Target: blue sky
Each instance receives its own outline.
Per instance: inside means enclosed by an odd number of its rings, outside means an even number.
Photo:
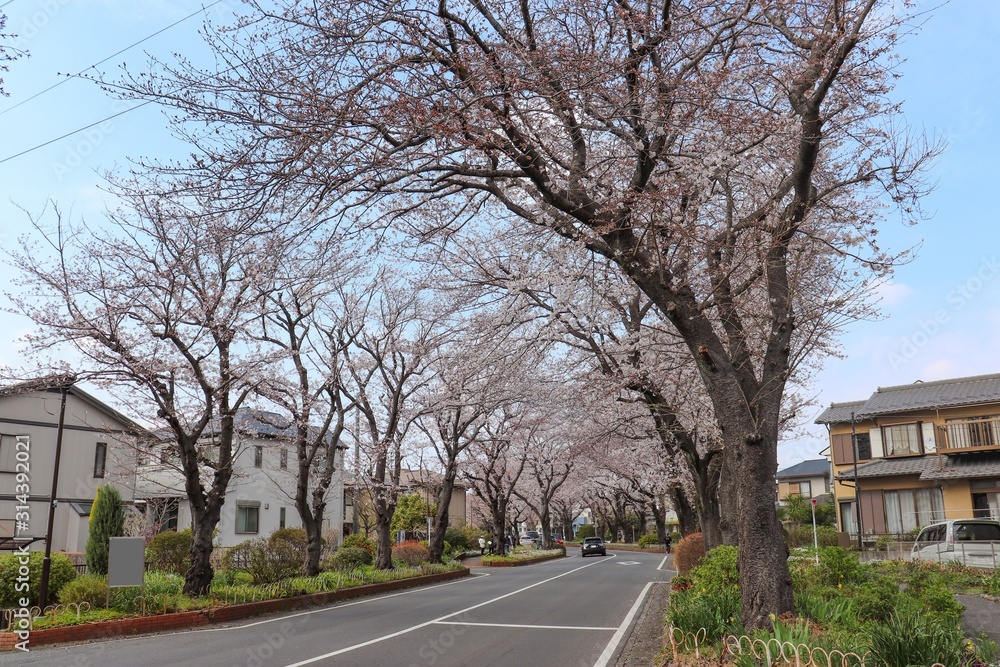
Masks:
[[[881,289],[883,320],[853,325],[842,339],[845,358],[828,360],[811,389],[819,402],[809,421],[829,402],[865,398],[878,387],[1000,371],[1000,246],[994,195],[1000,128],[997,118],[1000,29],[1000,4],[991,0],[966,0],[941,6],[918,3],[918,9],[928,11],[924,26],[904,42],[901,52],[906,59],[894,97],[904,101],[907,121],[914,127],[945,138],[949,143],[933,172],[938,188],[924,201],[932,219],[909,229],[890,219],[882,229],[882,243],[895,249],[921,244],[915,261],[899,269],[892,283]],[[1,112],[58,81],[57,72],[77,72],[199,9],[203,4],[186,0],[12,0],[2,10],[8,14],[8,31],[21,34],[14,45],[29,49],[32,57],[13,63],[4,77],[8,98],[0,99],[0,160],[111,115],[125,108],[87,81],[73,80],[6,113]],[[101,172],[126,164],[129,156],[179,157],[185,149],[169,139],[162,112],[151,105],[0,164],[0,251],[13,249],[17,236],[29,227],[20,206],[37,213],[50,198],[75,215],[97,219],[104,206]],[[143,49],[168,60],[174,51],[197,57],[205,52],[198,35],[202,17],[195,16],[102,66],[112,72],[121,61],[138,71],[146,61]],[[817,455],[826,445],[824,428],[812,427],[811,434],[780,445],[779,458],[782,467]],[[24,318],[0,312],[0,363],[15,364],[18,356],[17,338],[28,325]],[[240,4],[227,0],[207,9],[212,18],[225,20]],[[10,268],[1,266],[0,280],[9,284]]]

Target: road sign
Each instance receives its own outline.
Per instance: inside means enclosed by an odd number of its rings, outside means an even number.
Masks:
[[[816,507],[818,502],[818,499],[814,497],[815,498],[811,498],[811,503],[813,507]]]

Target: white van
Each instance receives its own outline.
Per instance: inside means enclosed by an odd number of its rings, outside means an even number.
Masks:
[[[993,569],[1000,565],[1000,521],[966,519],[962,520],[951,520],[927,526],[919,534],[911,552],[911,560],[938,562],[955,562],[970,566]]]

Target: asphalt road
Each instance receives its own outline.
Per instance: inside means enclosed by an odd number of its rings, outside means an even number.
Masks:
[[[506,666],[602,667],[612,665],[652,583],[669,579],[669,572],[660,569],[662,555],[625,552],[581,559],[577,550],[574,556],[527,567],[476,569],[472,578],[290,614],[269,617],[205,629],[56,648],[39,647],[26,654],[0,653],[0,665],[43,665],[47,667],[133,667],[188,666],[233,667],[378,666],[397,667]]]

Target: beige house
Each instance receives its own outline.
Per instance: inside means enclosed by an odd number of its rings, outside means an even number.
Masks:
[[[787,497],[819,498],[830,494],[831,465],[829,460],[825,458],[804,461],[779,471],[776,476],[777,488],[777,498],[779,503]]]
[[[66,398],[53,528],[52,551],[83,552],[89,535],[89,513],[99,485],[114,484],[127,502],[135,501],[136,437],[147,433],[142,427],[64,378],[48,377],[0,389],[0,549],[15,549],[13,537],[28,538],[32,550],[43,550],[54,474],[60,410],[63,394],[61,386],[66,386]],[[27,525],[18,528],[17,521],[27,516]]]
[[[1000,374],[995,374],[879,388],[867,400],[833,404],[815,420],[828,427],[835,475],[834,489],[840,529],[856,538],[859,528],[863,535],[907,535],[928,524],[942,520],[981,517],[1000,519]]]
[[[357,532],[369,533],[374,530],[375,520],[367,490],[364,485],[351,481],[344,484],[344,515],[343,530],[345,535]],[[425,497],[429,504],[436,503],[442,480],[442,475],[433,471],[401,469],[399,495],[418,493]],[[467,486],[456,480],[451,496],[449,507],[449,527],[461,527],[467,524]]]

